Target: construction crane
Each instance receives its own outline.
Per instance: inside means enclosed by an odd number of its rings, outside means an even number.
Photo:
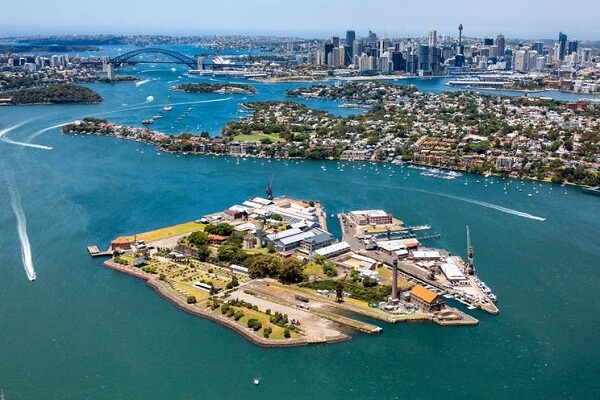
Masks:
[[[274,176],[275,173],[273,172],[271,179],[269,183],[266,187],[266,195],[268,200],[273,200],[272,185],[273,180]]]
[[[343,300],[344,284],[346,280],[348,275],[346,274],[345,274],[342,279],[339,279],[336,285],[336,302],[341,303],[343,302]]]
[[[473,248],[471,244],[469,227],[467,225],[466,228],[467,248],[468,272],[469,273],[467,274],[472,275],[474,274],[473,257]]]

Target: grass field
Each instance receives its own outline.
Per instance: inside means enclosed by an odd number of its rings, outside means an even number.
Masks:
[[[234,137],[235,142],[236,141],[243,142],[256,142],[261,140],[262,139],[269,139],[273,141],[274,142],[278,142],[285,143],[285,139],[280,138],[278,135],[274,134],[268,134],[254,133],[256,134],[242,135],[238,135]]]
[[[196,222],[193,221],[181,224],[157,229],[155,230],[142,233],[136,235],[132,235],[119,238],[120,239],[125,239],[133,242],[136,236],[138,240],[144,240],[146,243],[171,237],[183,234],[191,233],[196,231],[203,230],[206,225]]]

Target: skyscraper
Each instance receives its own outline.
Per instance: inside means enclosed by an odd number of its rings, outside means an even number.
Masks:
[[[569,41],[568,43],[567,54],[570,55],[578,52],[578,41],[576,40],[574,41]]]
[[[376,47],[378,39],[376,33],[369,30],[368,40],[368,44],[372,47]]]
[[[429,47],[436,47],[437,45],[437,31],[433,29],[429,31],[428,36],[428,43]]]
[[[330,59],[334,47],[332,43],[325,43],[324,50],[324,60],[325,64],[330,65],[332,64],[332,61]]]
[[[559,32],[559,60],[562,61],[564,60],[567,53],[567,35],[561,32]]]
[[[430,48],[428,45],[420,44],[418,50],[418,58],[419,68],[417,68],[421,71],[426,72],[430,71]]]
[[[495,44],[497,47],[497,54],[498,58],[502,58],[504,56],[505,48],[505,37],[501,34],[500,34],[496,37]]]
[[[345,53],[345,65],[348,65],[352,63],[354,53],[353,49],[354,49],[353,45],[356,38],[356,35],[354,30],[347,30],[346,35],[346,39],[345,44],[346,48]]]
[[[532,46],[531,48],[539,54],[543,54],[543,42],[539,41],[536,41]]]

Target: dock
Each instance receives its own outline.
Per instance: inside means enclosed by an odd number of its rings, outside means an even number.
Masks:
[[[91,245],[86,247],[89,254],[93,257],[108,257],[112,256],[112,252],[109,249],[103,252],[101,251],[97,245]]]

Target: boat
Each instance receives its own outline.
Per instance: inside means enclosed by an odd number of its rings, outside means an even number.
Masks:
[[[253,381],[254,385],[259,385],[260,383],[260,379],[258,378],[254,378]]]
[[[600,186],[596,186],[598,187],[582,187],[581,190],[584,193],[596,195],[600,195]]]
[[[174,108],[170,105],[169,96],[167,99],[167,103],[163,108],[162,110],[165,112],[171,111]]]
[[[142,123],[144,125],[149,125],[154,123],[154,120],[152,119],[145,119],[147,120],[143,120]]]

